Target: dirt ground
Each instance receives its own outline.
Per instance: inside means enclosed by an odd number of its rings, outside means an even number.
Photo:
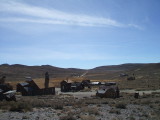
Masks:
[[[64,93],[60,92],[60,88],[56,88],[56,95],[42,96],[30,96],[24,97],[20,95],[17,95],[17,102],[13,102],[7,103],[3,101],[6,105],[10,104],[12,106],[13,104],[17,104],[22,105],[18,110],[13,107],[12,109],[4,109],[3,103],[2,105],[1,103],[0,112],[0,120],[23,120],[21,119],[30,120],[159,120],[160,118],[160,92],[159,90],[155,91],[139,91],[141,96],[137,99],[134,98],[134,93],[138,91],[132,90],[122,90],[120,93],[121,97],[119,98],[114,99],[108,98],[100,98],[95,96],[96,92],[96,88],[89,91],[73,92],[68,92]],[[31,109],[27,109],[29,105],[31,105]]]

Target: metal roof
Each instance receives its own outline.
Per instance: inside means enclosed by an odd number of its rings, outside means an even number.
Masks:
[[[29,83],[18,83],[22,86],[26,86],[30,84]]]

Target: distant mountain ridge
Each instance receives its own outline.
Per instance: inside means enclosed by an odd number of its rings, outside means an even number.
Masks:
[[[131,63],[127,63],[129,64],[114,65],[106,66],[100,66],[92,69],[89,71],[97,71],[101,72],[108,71],[121,71],[130,70],[145,66],[147,64],[142,64],[138,63],[140,64],[135,63],[137,64]]]
[[[130,74],[134,73],[137,75],[145,77],[147,74],[151,76],[156,76],[157,79],[160,74],[160,63],[151,63],[145,64],[141,63],[137,64],[131,63],[127,63],[129,64],[113,65],[105,66],[101,66],[91,69],[85,70],[87,69],[68,68],[62,68],[56,67],[49,65],[34,66],[30,66],[18,64],[11,65],[7,64],[4,64],[0,65],[0,76],[6,75],[9,80],[21,80],[25,78],[23,77],[30,76],[33,78],[44,78],[44,76],[45,72],[49,72],[51,78],[58,77],[65,77],[80,76],[86,72],[85,77],[89,79],[112,79],[119,75],[121,73],[125,73]]]
[[[12,80],[21,80],[25,78],[23,77],[31,76],[33,78],[44,78],[44,76],[45,72],[49,72],[51,78],[58,77],[68,77],[74,75],[79,75],[84,73],[86,71],[82,69],[70,68],[60,68],[48,65],[34,66],[30,66],[18,64],[11,65],[7,64],[3,64],[1,65],[0,66],[0,75],[3,76],[3,75],[7,76],[7,79]]]

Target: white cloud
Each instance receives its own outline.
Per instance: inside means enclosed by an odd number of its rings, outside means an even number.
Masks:
[[[9,50],[9,48],[4,51],[6,51],[5,53],[1,52],[1,56],[4,58],[8,59],[9,60],[23,60],[21,61],[29,59],[30,60],[36,60],[40,61],[47,60],[102,60],[107,59],[106,57],[99,54],[86,52],[85,53],[83,52],[77,51],[79,52],[71,52],[59,51],[48,49],[40,48],[28,47],[25,47],[21,48],[10,48]]]
[[[86,15],[77,14],[73,14],[56,10],[54,9],[50,9],[39,7],[34,6],[23,3],[14,2],[8,1],[2,1],[0,4],[0,12],[5,13],[9,13],[17,14],[17,17],[2,17],[0,18],[0,22],[23,22],[32,23],[51,24],[57,24],[68,25],[87,26],[92,26],[105,27],[109,26],[118,27],[130,27],[139,28],[139,26],[137,25],[125,25],[114,20],[109,18],[97,17]]]
[[[144,29],[142,27],[135,24],[128,24],[129,27],[132,27],[142,30]]]

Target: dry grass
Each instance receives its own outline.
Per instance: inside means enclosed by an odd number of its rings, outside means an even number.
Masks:
[[[38,96],[22,97],[18,99],[18,102],[8,102],[4,101],[0,102],[0,109],[15,111],[21,111],[25,112],[28,111],[32,111],[32,108],[43,108],[48,107],[57,111],[61,111],[60,113],[58,112],[57,114],[60,118],[60,120],[73,120],[77,119],[88,120],[93,120],[99,118],[105,112],[109,113],[110,114],[119,116],[123,115],[124,111],[129,111],[130,105],[133,106],[137,106],[137,107],[130,110],[134,113],[139,112],[138,117],[143,118],[153,118],[158,119],[160,118],[159,114],[160,108],[160,102],[159,100],[160,96],[157,95],[160,93],[154,93],[150,95],[141,95],[139,99],[135,99],[133,95],[129,94],[123,93],[123,97],[117,98],[118,99],[100,98],[96,97],[81,99],[76,99],[72,96],[63,95],[59,95],[53,96],[54,95],[44,96]],[[152,109],[152,113],[145,113],[146,109],[146,105],[151,111]],[[104,111],[105,106],[106,107],[110,108],[106,111]],[[127,119],[134,119],[134,115],[133,118],[131,115],[131,117]],[[30,106],[28,108],[27,104],[28,105]]]
[[[82,115],[79,117],[83,120],[96,120],[96,117],[92,115]]]
[[[120,110],[113,108],[108,112],[110,113],[114,114],[112,113],[117,114],[121,114]]]
[[[16,102],[11,101],[11,102],[6,101],[2,101],[1,103],[0,101],[0,109],[5,110],[13,111],[20,112],[32,111],[32,105],[30,103],[22,101]]]
[[[11,111],[22,112],[32,111],[32,105],[27,102],[17,102],[13,104],[12,103],[10,108],[9,110]]]
[[[39,108],[50,107],[55,109],[59,109],[61,110],[65,107],[63,106],[67,106],[69,105],[73,106],[75,102],[73,98],[72,97],[65,99],[64,97],[64,99],[59,96],[22,96],[21,98],[17,100],[17,102],[0,101],[0,109],[14,111],[31,111],[33,107],[34,108]]]
[[[122,109],[126,109],[126,103],[122,102],[117,102],[119,103],[116,103],[115,107],[118,108]]]
[[[148,80],[144,79],[138,79],[138,78],[135,80],[129,81],[125,79],[127,78],[117,78],[113,79],[91,79],[90,78],[91,82],[117,82],[117,85],[118,83],[120,89],[130,89],[145,90],[149,90],[160,89],[160,82],[159,84],[158,80],[152,80],[152,82],[145,82]],[[66,79],[66,77],[58,77],[60,78],[56,77],[58,78],[50,78],[49,85],[49,87],[60,87],[60,83],[61,81]],[[37,79],[33,79],[37,84],[40,88],[44,88],[44,78],[35,78]],[[69,80],[80,82],[85,79],[87,78],[81,77],[72,77],[68,79],[71,79]],[[23,81],[6,81],[8,82],[12,85],[15,90],[16,88],[16,84],[20,82],[25,82],[25,79],[21,80]]]
[[[81,112],[86,114],[87,113],[90,115],[99,115],[100,114],[98,108],[96,107],[90,107],[84,106],[86,107],[81,108]]]
[[[66,116],[62,116],[61,115],[60,120],[76,120],[75,116],[74,118],[73,115],[64,115]]]

